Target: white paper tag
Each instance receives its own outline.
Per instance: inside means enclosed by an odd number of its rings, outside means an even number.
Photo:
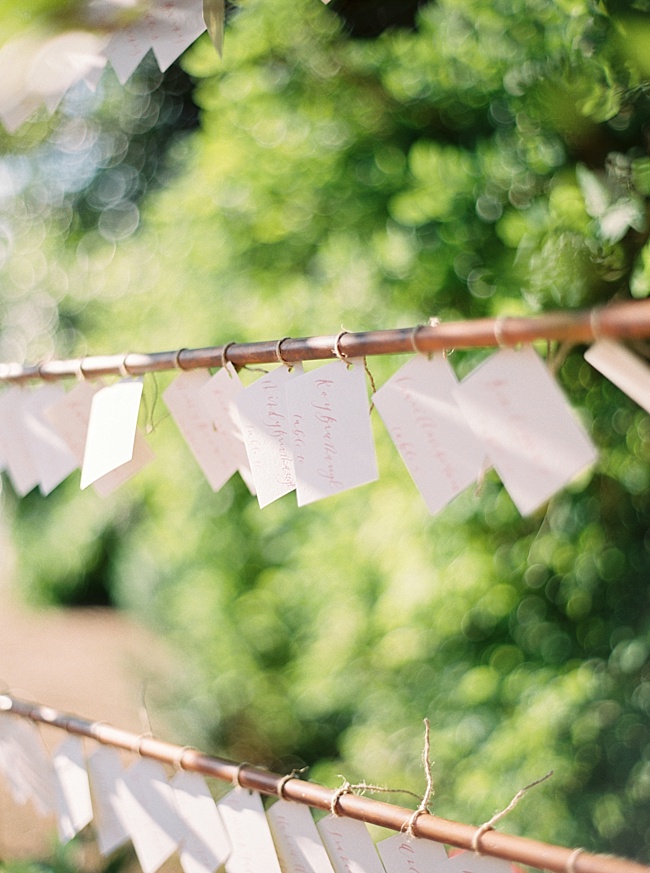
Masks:
[[[361,360],[351,360],[349,369],[344,362],[337,361],[286,382],[287,402],[292,429],[294,460],[298,506],[302,506],[335,494],[377,480],[378,473],[365,384],[365,372]]]
[[[241,432],[235,399],[244,391],[244,387],[234,367],[228,363],[225,368],[220,368],[217,373],[208,380],[201,390],[201,395],[206,409],[220,439],[230,442],[231,446],[230,450],[238,463],[248,466],[248,459]]]
[[[289,414],[286,398],[286,381],[303,373],[302,365],[291,369],[284,366],[262,377],[237,395],[235,400],[239,415],[241,429],[256,490],[260,507],[267,505],[295,489],[295,478]]]
[[[453,392],[466,418],[480,440],[516,506],[524,516],[532,513],[555,493],[596,460],[597,453],[588,436],[575,418],[565,398],[546,366],[531,347],[518,351],[505,349],[494,354],[468,376]]]
[[[100,497],[105,498],[124,484],[148,464],[155,459],[155,454],[140,431],[136,430],[132,456],[131,460],[95,481],[92,486]]]
[[[447,873],[447,853],[441,844],[425,839],[412,838],[399,832],[393,836],[379,842],[377,848],[387,873]]]
[[[217,492],[231,477],[238,468],[237,459],[232,457],[230,441],[219,440],[212,419],[205,406],[201,392],[210,380],[210,374],[204,370],[192,370],[180,374],[164,392],[164,400],[181,433],[212,489]]]
[[[260,795],[241,788],[236,788],[220,801],[217,806],[231,843],[231,853],[225,865],[227,873],[282,873],[277,857]]]
[[[46,754],[39,732],[34,725],[10,716],[1,716],[0,721],[0,747],[2,751],[1,758],[5,766],[5,773],[13,796],[17,803],[23,804],[31,799],[37,812],[44,817],[56,810],[54,775],[51,761]]]
[[[68,842],[88,824],[92,821],[93,815],[88,779],[85,763],[82,740],[74,736],[69,736],[58,746],[53,755],[53,763],[56,788],[57,818],[59,837],[63,844]]]
[[[449,858],[444,869],[446,873],[513,873],[513,867],[509,862],[496,858],[485,855],[479,855],[475,852],[463,851]]]
[[[204,778],[197,773],[181,771],[171,781],[178,812],[186,827],[186,834],[180,847],[180,857],[181,865],[185,873],[211,873],[224,864],[230,852],[230,843],[214,801]]]
[[[329,815],[319,821],[317,826],[336,873],[385,873],[374,844],[364,823],[353,819]]]
[[[268,816],[269,823],[283,873],[333,873],[333,869],[308,807],[298,803],[280,800],[269,809]]]
[[[485,451],[468,425],[453,396],[453,390],[459,383],[445,356],[438,355],[430,359],[420,355],[411,360],[374,394],[374,403],[392,439],[431,513],[435,514],[477,479],[485,456]]]
[[[137,22],[114,33],[104,53],[110,62],[120,83],[124,85],[136,69],[151,47],[151,43],[141,22]]]
[[[129,838],[129,832],[125,825],[118,792],[118,785],[123,775],[123,769],[119,753],[115,749],[100,745],[88,759],[87,764],[92,792],[94,815],[94,822],[100,854],[105,857],[127,842]]]
[[[39,489],[43,495],[48,495],[80,465],[64,440],[58,432],[46,418],[46,410],[65,396],[65,390],[61,384],[47,384],[26,395],[23,405],[24,423],[30,454],[35,464],[39,478]]]
[[[175,805],[173,790],[167,780],[163,766],[153,760],[141,758],[124,773],[118,788],[121,807],[125,814],[124,819],[140,864],[144,873],[155,873],[177,848],[185,836],[186,830],[179,816]]]
[[[85,381],[79,383],[69,392],[49,406],[43,413],[45,418],[58,432],[75,458],[79,466],[83,463],[92,399],[101,389],[105,387],[103,381],[91,382]]]
[[[29,450],[23,415],[23,402],[29,395],[27,391],[18,387],[13,387],[0,394],[0,439],[2,443],[6,462],[6,469],[14,489],[19,496],[24,496],[38,485],[39,479],[37,468]]]
[[[81,490],[132,459],[137,422],[143,387],[143,379],[124,379],[97,392],[92,399],[92,403],[81,475]]]
[[[203,5],[202,0],[186,0],[182,3],[160,2],[151,8],[147,15],[147,24],[154,53],[160,69],[163,73],[207,28],[203,17]]]
[[[584,354],[585,359],[597,370],[650,414],[650,368],[646,362],[621,344],[608,340],[600,340],[590,347]]]

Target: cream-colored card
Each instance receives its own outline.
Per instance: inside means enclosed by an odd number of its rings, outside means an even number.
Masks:
[[[43,495],[48,495],[80,465],[63,438],[46,418],[46,410],[66,396],[62,384],[45,384],[36,390],[27,394],[23,403],[23,418],[29,451],[37,470],[39,478],[39,489]]]
[[[181,771],[175,775],[171,782],[178,811],[186,827],[186,833],[180,846],[180,860],[184,873],[211,873],[223,865],[230,853],[230,842],[216,806],[205,780],[199,773]]]
[[[54,777],[52,762],[48,756],[37,728],[32,724],[11,716],[1,716],[0,721],[0,746],[5,774],[12,794],[17,803],[24,804],[30,799],[39,815],[46,816],[56,811],[56,803]]]
[[[132,460],[137,423],[143,388],[143,379],[124,379],[99,391],[93,396],[86,440],[81,476],[81,488],[83,489],[97,480]]]
[[[124,821],[127,827],[143,873],[155,873],[179,846],[186,833],[186,829],[177,811],[172,790],[162,765],[152,760],[143,758],[138,760],[125,771],[118,787],[121,808],[124,813]]]
[[[447,873],[446,865],[448,860],[447,853],[442,845],[431,840],[412,838],[401,832],[377,843],[377,848],[387,873]]]
[[[88,824],[92,821],[93,811],[82,741],[79,737],[69,736],[53,752],[53,763],[55,779],[57,811],[57,820],[59,836],[62,843],[67,843]]]
[[[226,862],[225,869],[229,873],[282,873],[260,795],[242,788],[236,788],[220,801],[217,806],[228,835],[231,846],[231,853]]]
[[[12,387],[0,394],[0,439],[4,451],[7,473],[14,489],[19,496],[24,496],[39,484],[38,470],[29,450],[23,414],[23,403],[29,397],[29,392],[25,389],[17,387]]]
[[[315,824],[309,808],[302,804],[280,800],[269,809],[268,816],[269,823],[283,873],[333,873],[332,866]]]
[[[467,423],[453,396],[458,381],[447,359],[439,354],[430,359],[419,354],[405,365],[374,394],[374,403],[400,455],[432,514],[437,513],[478,478],[485,455],[484,449]]]
[[[597,451],[574,415],[566,399],[544,363],[531,347],[519,351],[505,349],[494,354],[469,375],[454,391],[455,398],[518,509],[524,516],[532,513],[597,459]]]
[[[212,489],[217,492],[231,477],[237,471],[239,456],[233,456],[231,439],[221,439],[215,428],[212,417],[204,403],[202,391],[211,379],[207,370],[192,370],[180,374],[164,392],[164,400],[196,461],[199,465]]]
[[[105,746],[100,746],[88,757],[87,764],[92,795],[94,814],[94,822],[100,854],[105,857],[129,841],[129,833],[124,821],[124,814],[121,808],[118,786],[123,774],[123,769],[119,753],[115,749]]]
[[[127,27],[119,30],[114,33],[105,50],[105,54],[111,64],[120,83],[124,85],[136,69],[151,47],[151,43],[147,35],[146,29],[141,22],[135,22]]]
[[[650,367],[647,362],[622,345],[610,340],[600,340],[590,347],[585,353],[584,357],[591,365],[650,414]]]
[[[385,873],[375,846],[364,823],[350,818],[340,817],[329,815],[318,822],[318,828],[333,866],[336,873]]]
[[[148,25],[152,48],[161,71],[165,71],[206,29],[203,13],[203,0],[186,0],[182,3],[159,2],[151,6],[148,13]]]
[[[302,506],[338,493],[377,480],[378,473],[365,384],[365,373],[362,361],[352,360],[349,367],[339,360],[286,382],[287,403],[292,429],[294,461],[298,505]]]
[[[283,366],[262,377],[237,395],[235,400],[239,415],[240,424],[260,507],[264,507],[295,489],[295,477],[289,413],[286,400],[286,382],[303,372],[302,365],[290,369]]]
[[[93,482],[93,488],[100,497],[105,498],[124,484],[155,459],[155,454],[139,429],[135,433],[133,453],[131,460]]]
[[[79,467],[83,462],[91,407],[93,398],[106,385],[101,381],[92,382],[84,381],[79,383],[66,394],[62,396],[46,409],[43,414],[45,418],[58,432],[75,458]]]

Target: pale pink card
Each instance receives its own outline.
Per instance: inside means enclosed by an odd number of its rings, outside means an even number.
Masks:
[[[295,489],[295,480],[290,419],[286,398],[286,384],[288,380],[302,374],[302,365],[290,369],[283,366],[264,376],[236,395],[235,401],[239,414],[239,420],[260,507],[264,507]]]
[[[442,845],[431,840],[414,838],[403,833],[399,833],[377,843],[377,848],[387,873],[428,873],[447,873],[446,866],[448,859],[446,851]]]
[[[206,29],[203,13],[203,0],[186,0],[182,3],[172,3],[159,0],[151,6],[147,14],[146,24],[155,56],[161,71],[165,71]]]
[[[43,495],[48,495],[80,465],[62,437],[46,418],[46,410],[66,396],[62,384],[46,384],[26,395],[23,405],[24,424],[30,453],[39,474],[39,489]]]
[[[30,453],[23,414],[23,405],[29,396],[29,392],[25,389],[18,387],[12,387],[0,395],[0,440],[2,444],[5,458],[7,473],[16,492],[20,497],[24,496],[39,484],[39,476],[36,464]]]
[[[110,62],[120,83],[124,85],[136,69],[151,47],[151,42],[148,36],[146,28],[142,22],[138,21],[114,33],[105,51],[106,56]]]
[[[107,856],[129,840],[129,833],[124,821],[125,816],[121,808],[118,787],[123,774],[122,762],[118,750],[105,746],[99,746],[87,760],[88,773],[92,792],[94,815],[94,823],[99,851],[102,856]]]
[[[336,873],[384,873],[384,869],[365,823],[353,819],[329,815],[319,821],[317,826],[333,866]]]
[[[63,844],[68,842],[87,825],[92,821],[93,813],[89,785],[81,737],[69,736],[53,752],[53,763],[55,778],[58,830],[60,839]]]
[[[609,340],[600,340],[590,347],[585,353],[584,358],[597,370],[650,414],[650,368],[647,362],[619,343]]]
[[[259,794],[242,788],[236,788],[218,802],[217,806],[231,843],[231,853],[225,864],[226,873],[250,873],[255,870],[264,873],[282,873],[262,802]]]
[[[453,391],[459,383],[445,356],[437,355],[430,359],[420,355],[408,362],[374,394],[374,403],[397,449],[431,513],[435,514],[477,479],[485,456],[485,451],[467,423],[454,398]]]
[[[81,475],[81,490],[97,480],[130,461],[133,456],[134,444],[143,385],[142,379],[124,379],[99,391],[93,396],[92,401]]]
[[[575,417],[564,396],[548,369],[531,347],[517,351],[506,348],[494,354],[468,376],[454,391],[455,398],[518,509],[524,516],[532,513],[597,459],[597,452],[586,433]]]
[[[180,847],[180,860],[184,873],[210,873],[222,866],[230,853],[230,842],[216,806],[205,780],[200,774],[180,770],[171,781],[178,812],[186,827],[186,832]]]
[[[283,873],[333,873],[333,869],[309,808],[299,803],[280,800],[269,809],[267,816]]]
[[[289,380],[286,385],[287,401],[292,435],[298,506],[302,506],[338,493],[377,480],[378,473],[365,384],[365,373],[362,361],[352,360],[349,367],[344,362],[338,361],[318,368],[297,378]]]

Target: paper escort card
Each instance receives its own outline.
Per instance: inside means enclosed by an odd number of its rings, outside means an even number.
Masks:
[[[31,800],[37,812],[45,817],[56,810],[54,776],[51,760],[46,754],[39,732],[34,725],[14,718],[0,718],[0,759],[13,796],[17,803],[23,804]]]
[[[61,397],[43,411],[44,417],[56,430],[62,438],[80,466],[83,462],[91,407],[93,398],[105,385],[101,380],[94,382],[83,381],[79,383],[69,392]]]
[[[236,788],[220,801],[217,806],[231,843],[231,853],[225,865],[226,873],[257,873],[262,870],[266,873],[281,873],[281,871],[260,795],[242,788]]]
[[[437,355],[430,359],[419,354],[405,365],[374,394],[374,403],[390,435],[430,512],[434,515],[477,479],[485,456],[485,451],[467,423],[454,398],[453,391],[459,383],[445,356]]]
[[[365,384],[365,373],[362,361],[352,359],[350,369],[343,361],[337,361],[288,381],[286,386],[287,404],[290,418],[298,505],[302,506],[335,494],[377,480],[378,473]]]
[[[136,429],[133,452],[131,460],[95,481],[93,487],[97,494],[104,499],[124,484],[143,468],[155,459],[155,454],[140,431]]]
[[[121,808],[125,811],[124,821],[129,831],[134,848],[143,873],[155,873],[177,848],[187,832],[176,809],[173,792],[162,765],[152,760],[143,758],[136,761],[124,774],[118,788]]]
[[[454,395],[467,420],[480,440],[512,499],[522,515],[529,515],[596,460],[597,453],[589,438],[574,416],[564,396],[545,365],[535,352],[529,347],[519,351],[505,349],[494,354],[468,376],[454,391]]]
[[[449,858],[445,867],[445,873],[513,873],[513,865],[503,860],[485,855],[480,855],[474,852],[464,851],[456,854]]]
[[[124,822],[124,815],[121,808],[118,787],[124,773],[119,753],[115,749],[105,746],[99,746],[87,760],[88,771],[92,793],[94,816],[94,823],[100,855],[106,857],[129,840],[129,833]]]
[[[280,800],[269,809],[267,816],[283,873],[333,873],[332,866],[308,807],[298,803]]]
[[[219,438],[230,443],[230,449],[238,464],[248,466],[248,459],[242,436],[235,403],[239,395],[244,391],[244,387],[235,369],[231,364],[227,364],[225,368],[220,368],[216,374],[209,379],[201,389],[201,397]]]
[[[23,415],[23,403],[30,393],[23,389],[16,386],[0,394],[0,439],[2,443],[6,464],[6,470],[14,489],[19,496],[24,496],[40,483],[38,472],[29,450]]]
[[[230,853],[230,843],[214,801],[204,778],[197,773],[181,771],[172,779],[171,783],[178,812],[186,827],[186,833],[180,846],[180,860],[184,873],[210,873],[222,866]]]
[[[621,344],[608,340],[600,340],[590,347],[584,354],[585,359],[597,370],[650,414],[650,368],[646,362]]]
[[[63,844],[68,842],[87,825],[92,821],[93,815],[88,777],[86,769],[82,741],[79,737],[69,736],[55,750],[53,756],[53,764],[55,777],[58,831],[60,839]]]
[[[303,373],[302,365],[290,369],[283,366],[264,376],[237,394],[235,401],[239,415],[240,424],[260,507],[264,507],[296,488],[289,412],[286,397],[286,382]]]
[[[165,391],[163,397],[168,408],[195,459],[202,470],[212,490],[217,491],[226,483],[237,470],[239,455],[233,458],[232,449],[232,439],[218,439],[212,417],[203,400],[202,390],[209,382],[211,377],[206,370],[192,370],[180,374]]]
[[[46,418],[47,409],[65,396],[65,390],[61,384],[47,384],[26,395],[23,404],[23,418],[29,451],[39,475],[39,489],[43,495],[48,495],[80,465],[63,438]]]
[[[114,33],[104,52],[111,64],[120,84],[125,85],[151,47],[150,41],[147,37],[147,32],[142,22],[138,21]]]
[[[385,873],[374,844],[364,823],[353,819],[329,815],[319,821],[317,826],[336,873]]]
[[[93,396],[87,434],[81,477],[81,490],[132,459],[138,416],[143,389],[143,379],[124,379],[99,391]]]
[[[152,48],[160,69],[163,73],[206,29],[203,14],[203,0],[186,0],[182,3],[160,2],[150,7],[146,17]]]
[[[379,842],[377,848],[387,873],[447,873],[447,853],[441,844],[425,839],[412,838],[403,833],[399,833]]]

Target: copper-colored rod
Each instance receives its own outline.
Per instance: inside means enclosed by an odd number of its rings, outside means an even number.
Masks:
[[[207,755],[197,750],[168,743],[147,735],[137,735],[100,722],[94,722],[41,705],[18,700],[6,695],[0,695],[0,710],[65,730],[69,733],[90,738],[104,744],[132,751],[143,756],[232,783],[236,778],[241,786],[270,795],[277,795],[283,776],[251,765],[240,765],[229,760]],[[574,850],[496,831],[488,831],[481,836],[480,849],[483,854],[557,873],[567,873]],[[337,810],[340,814],[368,823],[399,831],[404,830],[413,815],[411,810],[353,794],[344,794],[337,800]],[[470,850],[477,827],[448,820],[429,814],[418,816],[415,830],[416,836]],[[616,857],[580,852],[570,865],[575,873],[648,873],[648,867],[633,861]],[[293,778],[281,787],[284,798],[325,810],[330,810],[335,792],[323,786]]]
[[[349,357],[436,351],[478,347],[509,346],[541,340],[587,343],[599,338],[626,340],[650,338],[650,300],[620,302],[601,308],[571,312],[555,312],[532,317],[501,317],[443,323],[433,326],[344,334],[338,338],[338,351]],[[222,364],[225,350],[227,359],[237,366],[278,363],[278,340],[249,343],[236,343],[223,346],[152,353],[130,353],[126,355],[95,356],[66,360],[54,360],[31,365],[13,363],[0,365],[0,381],[19,382],[33,379],[54,380],[72,377],[94,377],[129,374],[135,376],[167,370],[217,367]],[[337,335],[302,338],[289,338],[281,341],[281,357],[286,363],[336,358]]]

